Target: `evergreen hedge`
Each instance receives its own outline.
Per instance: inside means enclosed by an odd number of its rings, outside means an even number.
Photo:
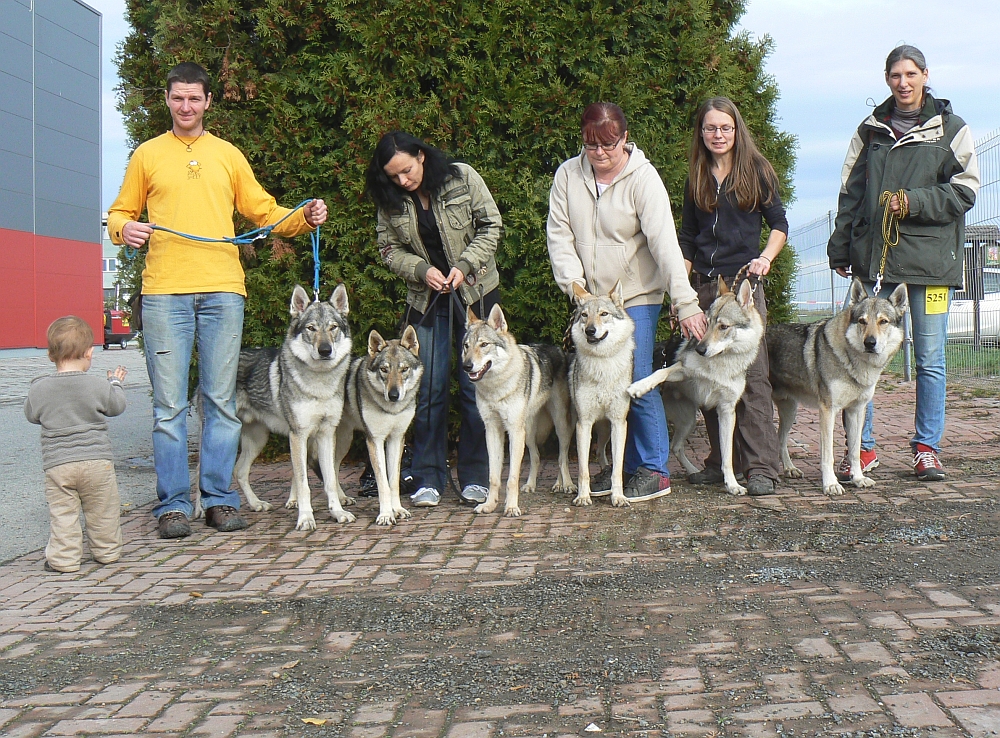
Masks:
[[[471,164],[483,175],[503,214],[506,233],[498,252],[504,306],[516,335],[523,340],[561,341],[570,304],[555,286],[548,263],[545,234],[549,187],[557,165],[579,152],[579,118],[586,104],[599,100],[617,101],[629,117],[631,137],[661,171],[678,217],[694,113],[703,98],[721,94],[734,98],[765,154],[779,173],[787,202],[794,140],[775,126],[776,85],[762,70],[771,42],[733,33],[745,0],[592,0],[476,2],[449,0],[204,0],[127,0],[132,30],[119,51],[119,101],[133,146],[170,128],[162,93],[166,72],[178,61],[193,60],[207,67],[216,83],[206,126],[244,151],[261,183],[286,206],[310,197],[323,197],[331,208],[322,243],[323,297],[341,280],[349,285],[352,323],[359,349],[370,327],[394,335],[404,305],[405,287],[380,261],[375,245],[375,209],[362,195],[365,168],[380,134],[395,128],[405,129]],[[244,344],[277,345],[285,329],[293,284],[312,285],[312,259],[307,237],[288,242],[275,239],[255,252],[246,252],[248,298]],[[768,289],[774,319],[788,319],[788,284],[794,261],[786,249]]]

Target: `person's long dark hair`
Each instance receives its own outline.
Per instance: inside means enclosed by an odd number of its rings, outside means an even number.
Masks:
[[[732,169],[724,184],[724,191],[733,193],[741,210],[750,212],[770,203],[779,187],[778,178],[770,162],[761,154],[736,106],[729,98],[715,97],[707,100],[699,107],[689,157],[689,191],[697,207],[704,212],[712,212],[716,209],[718,192],[716,182],[711,172],[712,157],[704,142],[701,129],[707,113],[713,110],[727,114],[734,122],[734,142],[732,162]]]
[[[460,172],[453,159],[440,150],[409,134],[401,131],[392,131],[382,136],[376,147],[366,173],[366,186],[365,191],[379,209],[393,213],[403,212],[403,196],[410,196],[410,193],[394,184],[385,173],[384,167],[398,153],[403,152],[415,157],[420,153],[424,153],[422,190],[432,197],[438,193],[448,178],[455,176],[460,176]]]

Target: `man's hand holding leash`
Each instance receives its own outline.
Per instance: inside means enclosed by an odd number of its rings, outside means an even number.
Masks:
[[[305,220],[310,227],[314,229],[322,224],[326,221],[328,213],[327,207],[324,200],[316,198],[311,201],[303,207],[303,213]]]

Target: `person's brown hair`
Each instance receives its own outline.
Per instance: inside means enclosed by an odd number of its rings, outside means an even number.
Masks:
[[[47,330],[48,358],[55,363],[60,363],[84,358],[85,354],[94,344],[94,335],[92,329],[83,319],[72,315],[59,318],[51,323]]]
[[[601,144],[612,144],[622,137],[627,131],[627,121],[621,108],[614,103],[599,102],[588,105],[583,114],[581,124],[581,132],[584,143]]]
[[[779,186],[777,176],[772,165],[759,151],[735,104],[726,97],[714,97],[705,101],[698,109],[692,144],[689,155],[689,192],[697,207],[702,211],[711,212],[717,208],[718,188],[711,171],[712,157],[703,140],[702,131],[705,117],[710,110],[718,111],[730,116],[734,122],[734,140],[732,168],[723,185],[725,191],[734,193],[739,208],[745,212],[750,212],[771,202]]]

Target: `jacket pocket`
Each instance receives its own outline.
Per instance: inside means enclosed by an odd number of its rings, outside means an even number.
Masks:
[[[445,214],[450,228],[456,231],[461,231],[467,229],[472,221],[471,197],[467,194],[457,197],[444,203]]]
[[[407,245],[411,244],[411,240],[409,232],[409,217],[405,214],[390,216],[390,225],[400,242]]]

